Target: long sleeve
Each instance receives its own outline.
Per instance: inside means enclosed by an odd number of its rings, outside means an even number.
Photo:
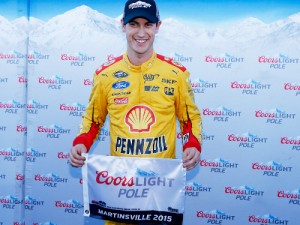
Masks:
[[[181,126],[183,145],[183,151],[189,147],[196,147],[201,153],[202,131],[202,121],[199,109],[198,108],[194,101],[194,94],[189,82],[189,73],[187,70],[180,74],[179,83],[179,95],[177,99],[176,109],[178,118],[180,122],[180,128]]]
[[[87,107],[86,111],[80,126],[80,131],[78,135],[73,142],[73,146],[77,144],[84,144],[87,149],[89,150],[98,136],[100,132],[100,130],[104,123],[106,118],[107,112],[107,101],[105,96],[105,90],[102,85],[100,76],[96,72],[94,75],[94,86],[90,95],[89,103]]]

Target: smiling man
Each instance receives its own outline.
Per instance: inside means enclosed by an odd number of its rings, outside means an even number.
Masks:
[[[127,52],[130,62],[135,65],[140,65],[150,59],[153,53],[153,45],[156,33],[157,33],[160,27],[161,23],[159,19],[159,13],[155,1],[136,1],[127,1],[124,10],[124,16],[121,22],[123,31],[126,33],[127,45]]]
[[[110,131],[111,143],[110,152],[112,156],[154,158],[176,158],[176,117],[178,119],[182,133],[183,147],[182,161],[185,168],[189,171],[199,164],[201,150],[202,130],[200,113],[194,101],[194,95],[189,83],[189,73],[185,67],[170,58],[157,54],[153,47],[155,36],[159,30],[161,23],[156,2],[152,0],[128,0],[125,5],[123,17],[121,21],[122,29],[126,35],[127,43],[127,52],[111,61],[105,63],[97,69],[94,75],[94,85],[78,136],[74,139],[72,148],[69,153],[70,161],[73,166],[83,166],[85,159],[81,154],[88,151],[98,136],[107,116],[110,116]],[[114,222],[106,221],[105,225],[120,224]]]

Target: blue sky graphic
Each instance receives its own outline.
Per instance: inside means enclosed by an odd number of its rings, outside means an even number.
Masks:
[[[169,18],[170,17],[187,21],[191,20],[208,24],[215,24],[244,19],[250,17],[255,17],[267,23],[273,22],[277,20],[282,19],[290,15],[300,12],[300,0],[189,0],[191,1],[181,0],[174,1],[168,0],[157,0],[160,9],[161,19]],[[84,0],[14,0],[0,0],[0,14],[9,20],[12,20],[24,16],[29,15],[27,12],[28,4],[30,5],[30,16],[46,21],[55,16],[82,5],[86,5],[110,17],[119,17],[122,13],[123,7],[125,0],[116,0],[112,1],[102,0]]]

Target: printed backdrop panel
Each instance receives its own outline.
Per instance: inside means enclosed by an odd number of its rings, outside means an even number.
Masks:
[[[86,158],[86,163],[82,169],[84,205],[84,215],[97,218],[104,220],[111,220],[117,222],[131,222],[137,224],[141,223],[150,224],[159,224],[182,225],[183,220],[186,178],[186,171],[182,165],[182,160],[174,159],[157,159],[118,157],[98,155],[84,154]]]
[[[298,215],[300,204],[299,156],[300,152],[299,114],[300,82],[300,3],[296,1],[280,1],[275,2],[257,0],[238,2],[230,1],[194,2],[158,0],[162,22],[155,44],[156,51],[182,63],[191,73],[190,80],[195,96],[195,101],[201,111],[203,122],[203,152],[199,165],[195,170],[187,172],[187,183],[185,189],[185,200],[184,225],[211,224],[246,225],[255,224],[279,224],[298,225]],[[114,1],[45,1],[34,0],[30,1],[0,1],[0,172],[0,216],[0,224],[59,225],[104,224],[96,219],[84,217],[81,169],[70,167],[68,160],[68,152],[79,129],[81,118],[85,110],[93,83],[93,73],[101,64],[122,54],[126,49],[126,40],[119,23],[124,2]],[[109,122],[108,117],[90,154],[108,155],[110,139]],[[181,134],[178,126],[177,133],[177,158],[181,158]]]

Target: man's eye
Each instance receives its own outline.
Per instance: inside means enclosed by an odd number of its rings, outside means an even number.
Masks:
[[[155,25],[152,23],[147,23],[146,26],[151,27]]]
[[[129,22],[129,25],[132,26],[136,26],[136,23],[132,22]]]

